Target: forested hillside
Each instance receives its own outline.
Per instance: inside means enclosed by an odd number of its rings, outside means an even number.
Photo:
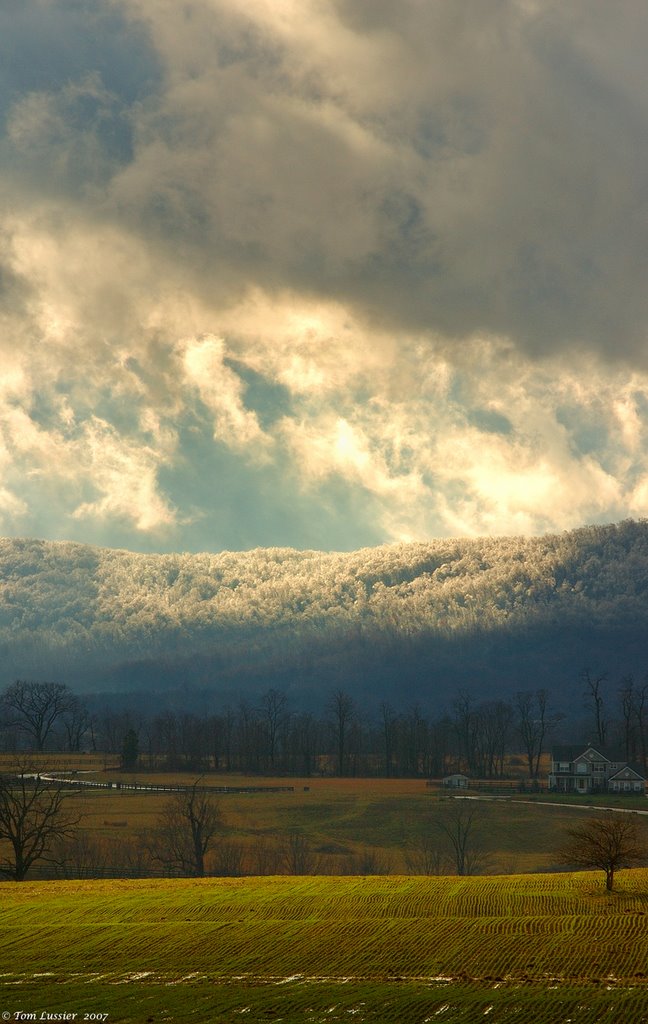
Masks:
[[[0,541],[0,645],[3,681],[32,677],[62,680],[84,691],[215,688],[225,693],[254,693],[278,685],[304,702],[332,687],[410,699],[440,699],[458,686],[483,694],[505,694],[528,686],[569,687],[586,665],[617,676],[648,671],[645,639],[648,622],[648,523],[629,521],[617,525],[584,528],[560,535],[529,538],[450,539],[382,547],[341,554],[285,549],[260,549],[242,553],[146,555],[66,543],[8,539]]]

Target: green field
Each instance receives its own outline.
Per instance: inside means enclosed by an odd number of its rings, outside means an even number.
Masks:
[[[648,869],[620,872],[617,891],[606,895],[600,873],[465,878],[379,877],[285,877],[233,879],[4,883],[0,887],[1,1011],[11,1020],[48,1019],[40,1013],[108,1014],[109,1022],[193,1021],[204,1022],[260,1021],[309,1022],[352,1020],[404,1024],[438,1021],[512,1021],[533,1024],[648,1021]]]

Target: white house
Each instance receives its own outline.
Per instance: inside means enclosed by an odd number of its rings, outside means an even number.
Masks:
[[[586,794],[600,792],[645,793],[646,779],[645,775],[638,766],[629,764],[625,758],[614,755],[607,755],[590,745],[583,747],[568,746],[555,747],[552,751],[552,760],[548,783],[550,790],[557,792]]]

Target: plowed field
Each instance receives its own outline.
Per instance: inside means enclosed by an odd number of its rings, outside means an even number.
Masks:
[[[534,1024],[648,1021],[648,869],[619,873],[617,892],[605,894],[602,873],[467,878],[378,877],[230,879],[24,883],[0,885],[0,1010],[11,1020],[46,1020],[42,1013],[108,1014],[108,1022],[189,1021],[261,1021],[308,1022],[349,1020],[409,1024],[437,1021],[513,1021]]]

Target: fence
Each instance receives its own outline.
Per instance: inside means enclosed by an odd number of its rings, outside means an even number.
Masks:
[[[294,786],[200,786],[174,785],[116,782],[102,782],[91,780],[84,780],[67,777],[65,773],[50,773],[41,775],[42,780],[54,784],[113,790],[147,792],[182,793],[193,791],[208,794],[276,793],[283,792],[294,792]]]

